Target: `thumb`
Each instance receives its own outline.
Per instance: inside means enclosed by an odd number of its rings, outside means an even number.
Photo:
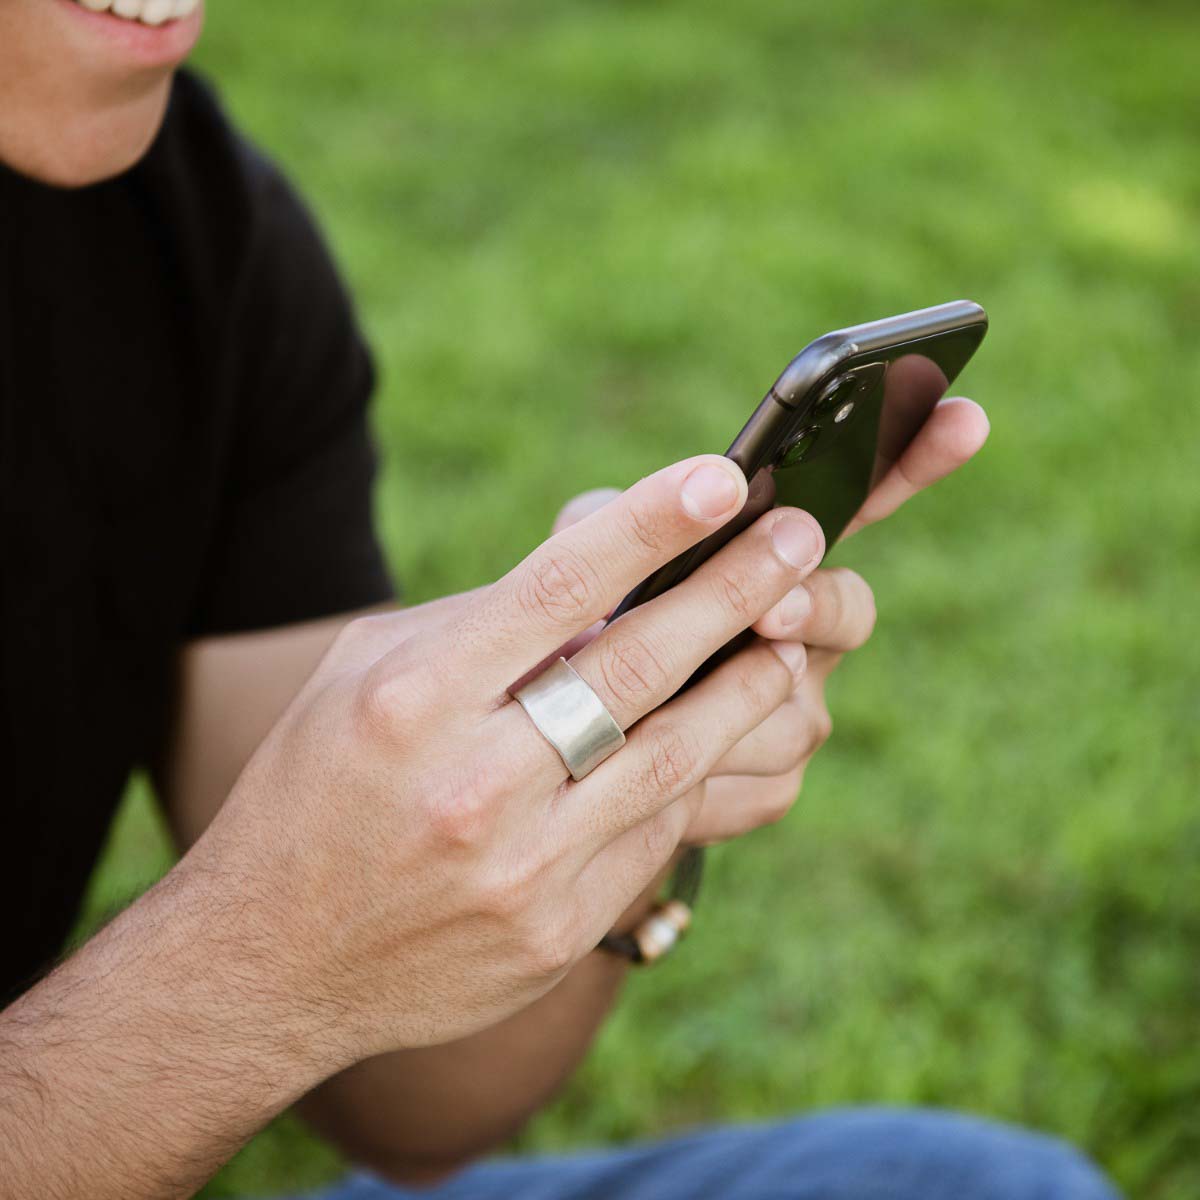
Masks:
[[[606,505],[620,494],[620,490],[615,488],[596,488],[580,494],[568,501],[560,511],[553,524],[552,533],[557,533],[590,515]]]

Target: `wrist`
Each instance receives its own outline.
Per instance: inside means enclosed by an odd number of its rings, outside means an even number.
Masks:
[[[219,859],[202,840],[143,900],[151,906],[146,915],[168,933],[170,944],[163,961],[165,985],[183,992],[178,999],[211,1018],[214,1039],[234,1054],[244,1053],[250,1065],[270,1071],[290,1102],[360,1057],[339,1017],[346,1008],[318,991],[317,974],[289,933],[295,918],[285,918],[286,899],[273,896],[231,865]]]

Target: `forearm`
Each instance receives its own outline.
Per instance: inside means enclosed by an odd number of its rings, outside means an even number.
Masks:
[[[434,1180],[462,1166],[507,1139],[557,1091],[582,1060],[620,990],[627,968],[613,956],[595,953],[578,965],[555,989],[521,1013],[477,1035],[445,1045],[384,1055],[362,1062],[328,1081],[302,1103],[299,1110],[319,1131],[355,1161],[399,1182],[418,1183]]]
[[[283,974],[243,895],[228,895],[221,879],[186,861],[31,991],[0,1014],[0,1143],[4,1148],[0,1195],[6,1200],[74,1198],[130,1200],[191,1195],[246,1139],[322,1076],[317,1023],[298,1016],[287,994]]]

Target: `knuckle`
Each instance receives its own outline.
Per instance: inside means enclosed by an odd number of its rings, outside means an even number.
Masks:
[[[406,653],[403,665],[385,667],[378,663],[367,669],[360,679],[354,698],[353,722],[356,728],[369,740],[375,740],[391,745],[406,745],[426,718],[440,710],[442,706],[438,677],[414,654]]]
[[[647,732],[648,769],[652,785],[659,794],[672,796],[686,791],[697,779],[700,757],[693,738],[675,725],[662,723],[651,727]]]
[[[543,901],[544,881],[533,860],[496,873],[485,889],[485,912],[500,925],[516,961],[524,965],[525,971],[536,978],[554,978],[568,970],[578,956],[578,941],[574,931],[574,915],[567,904],[551,910]]]
[[[742,669],[736,672],[734,679],[734,684],[737,690],[739,705],[751,718],[765,709],[766,705],[763,693],[762,681],[756,677],[753,671]]]
[[[424,797],[427,825],[436,842],[443,847],[461,850],[476,848],[485,842],[496,807],[497,790],[489,770],[481,765],[460,770],[442,786],[431,788]]]
[[[727,568],[718,574],[716,584],[719,599],[724,609],[739,621],[744,626],[749,626],[761,613],[756,605],[746,576]]]
[[[669,681],[668,671],[662,655],[645,634],[631,631],[620,631],[618,626],[600,648],[598,667],[605,685],[614,699],[620,704],[633,707],[665,691]]]
[[[354,715],[355,725],[368,739],[391,743],[402,739],[407,724],[405,708],[402,702],[402,690],[396,678],[375,670],[367,671],[355,695]]]
[[[647,504],[631,503],[627,509],[625,519],[621,527],[634,553],[641,557],[648,555],[658,556],[664,550],[666,538],[661,519],[653,507]]]
[[[762,653],[746,657],[734,674],[734,681],[742,707],[749,716],[764,718],[785,702],[791,694],[794,684],[792,673],[775,652],[766,646],[762,646]]]
[[[531,903],[532,879],[522,863],[512,863],[502,867],[484,868],[476,884],[479,910],[487,917],[505,929],[517,940],[524,938],[527,928],[533,923],[527,918]]]
[[[525,616],[540,626],[556,629],[566,626],[574,626],[592,613],[599,588],[593,571],[578,554],[557,548],[536,557],[521,575],[517,589],[517,600]]]

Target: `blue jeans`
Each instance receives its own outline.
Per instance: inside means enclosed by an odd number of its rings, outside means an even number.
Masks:
[[[1118,1193],[1080,1153],[1054,1139],[966,1116],[931,1110],[874,1109],[832,1111],[776,1124],[722,1127],[632,1148],[536,1159],[502,1159],[475,1166],[433,1190],[417,1191],[395,1187],[371,1175],[359,1174],[313,1200],[616,1200],[1116,1200]]]

